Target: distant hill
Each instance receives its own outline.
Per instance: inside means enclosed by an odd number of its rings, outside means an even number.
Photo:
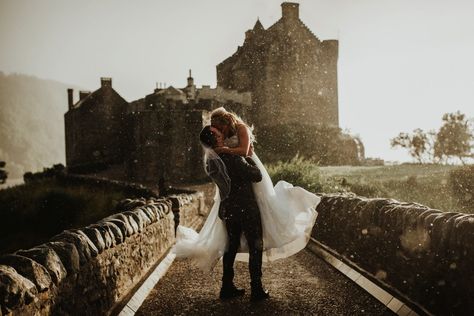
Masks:
[[[67,94],[66,89],[70,87],[77,89],[76,87],[55,81],[19,74],[5,74],[0,71],[0,159],[7,162],[6,168],[10,179],[21,178],[26,171],[36,171],[56,163],[65,163],[64,114],[67,110]]]

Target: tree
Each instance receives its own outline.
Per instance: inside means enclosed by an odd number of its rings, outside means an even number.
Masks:
[[[8,176],[8,172],[5,170],[6,162],[2,161],[0,161],[0,184],[4,184],[5,183]]]
[[[463,114],[458,111],[455,113],[448,113],[444,114],[442,120],[444,122],[437,134],[436,140],[434,146],[434,156],[441,160],[446,160],[451,157],[457,157],[465,165],[465,158],[472,157],[472,142],[474,139],[474,135],[469,123],[464,114]]]
[[[396,137],[391,140],[391,148],[400,147],[409,150],[410,155],[420,163],[424,163],[424,157],[426,156],[430,157],[429,149],[431,149],[432,137],[430,132],[426,133],[421,129],[415,129],[411,135],[407,133],[403,132]]]

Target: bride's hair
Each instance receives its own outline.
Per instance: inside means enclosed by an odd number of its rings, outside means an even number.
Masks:
[[[211,124],[227,125],[231,128],[232,134],[236,134],[237,130],[237,125],[243,124],[248,130],[250,135],[251,141],[254,141],[253,128],[244,122],[240,116],[233,112],[227,110],[223,107],[219,107],[211,112]]]

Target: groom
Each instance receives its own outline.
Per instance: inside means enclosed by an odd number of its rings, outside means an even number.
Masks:
[[[220,293],[220,299],[228,299],[243,295],[245,290],[236,288],[233,282],[234,274],[233,267],[236,255],[239,249],[241,233],[243,233],[247,241],[249,252],[249,268],[251,280],[251,301],[259,301],[269,297],[268,291],[263,289],[261,281],[262,252],[263,248],[261,219],[259,210],[252,187],[252,182],[259,182],[262,178],[261,172],[251,159],[229,154],[222,153],[218,155],[226,166],[227,173],[231,181],[230,186],[230,192],[226,198],[221,201],[219,216],[225,223],[229,241],[228,247],[223,257],[223,270],[222,287]],[[219,130],[207,125],[201,132],[200,136],[201,144],[211,148],[216,148]],[[216,166],[209,165],[208,170],[210,176],[222,192],[222,174],[212,169]]]

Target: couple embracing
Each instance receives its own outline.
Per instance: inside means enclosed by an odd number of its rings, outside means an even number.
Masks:
[[[222,108],[218,108],[211,113],[211,126],[206,126],[199,136],[205,152],[205,170],[217,186],[214,204],[199,234],[188,227],[178,226],[175,252],[178,258],[190,258],[200,268],[205,271],[210,271],[223,256],[223,274],[220,298],[227,299],[243,295],[245,290],[236,288],[233,282],[234,273],[233,266],[235,260],[248,261],[251,281],[251,300],[256,301],[269,298],[268,291],[264,290],[261,280],[262,261],[270,261],[291,256],[304,248],[309,240],[312,228],[317,216],[315,209],[320,200],[318,196],[299,187],[295,187],[284,181],[280,181],[274,186],[264,166],[253,151],[253,144],[254,139],[251,128],[240,119],[237,115]]]

